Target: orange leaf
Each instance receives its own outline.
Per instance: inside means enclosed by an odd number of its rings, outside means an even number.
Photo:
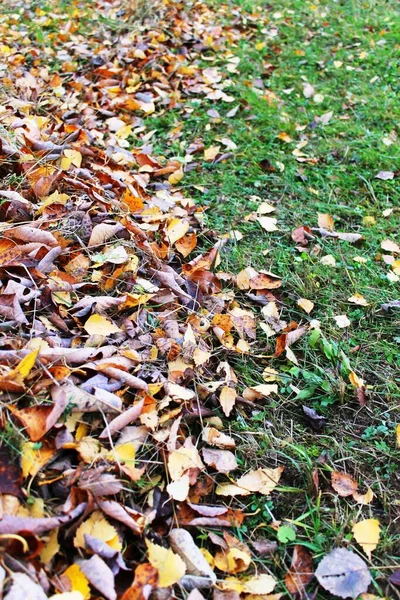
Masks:
[[[348,474],[335,471],[331,473],[331,484],[334,490],[342,497],[346,497],[350,496],[356,492],[358,487],[357,482]]]

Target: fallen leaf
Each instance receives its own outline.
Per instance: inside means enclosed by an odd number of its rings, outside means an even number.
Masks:
[[[334,490],[342,497],[347,497],[351,495],[357,491],[358,487],[357,483],[349,474],[336,471],[331,472],[331,484]]]
[[[360,306],[369,306],[369,304],[365,298],[360,294],[359,293],[355,293],[350,297],[348,298],[348,302],[350,302],[356,304]]]
[[[90,588],[88,584],[88,580],[84,574],[81,570],[78,564],[73,564],[64,571],[61,577],[68,579],[70,583],[71,591],[79,592],[85,600],[89,599],[91,594],[90,592]]]
[[[302,596],[306,586],[310,582],[314,576],[313,563],[310,552],[303,546],[299,545],[294,546],[292,561],[289,571],[285,574],[285,584],[289,592],[293,595],[298,594]]]
[[[185,563],[180,556],[172,551],[172,549],[167,549],[152,542],[146,539],[146,543],[149,561],[152,566],[158,570],[159,580],[158,584],[160,588],[167,588],[176,583],[185,575],[187,569]]]
[[[167,234],[170,244],[172,245],[179,240],[184,237],[187,232],[189,228],[189,223],[180,219],[173,219],[169,224],[167,228]]]
[[[209,564],[199,548],[195,543],[191,534],[184,529],[172,529],[168,537],[173,551],[181,557],[186,566],[186,572],[191,575],[196,575],[208,578],[210,584],[215,584],[217,579],[217,578]]]
[[[39,584],[34,582],[28,575],[24,573],[15,572],[10,574],[11,586],[5,597],[5,600],[21,600],[25,598],[32,600],[49,600],[43,589]]]
[[[375,177],[382,180],[392,180],[394,177],[394,172],[390,171],[379,171],[377,175]]]
[[[371,560],[372,553],[376,548],[379,542],[380,532],[381,530],[379,520],[372,518],[360,521],[353,526],[352,530],[356,542],[361,546],[368,557]]]
[[[89,582],[94,587],[108,600],[117,600],[117,595],[115,591],[114,576],[112,571],[106,563],[98,556],[94,555],[88,560],[83,561],[80,565],[81,570],[84,574]]]
[[[122,545],[119,539],[117,531],[106,519],[102,513],[103,512],[97,510],[93,512],[89,518],[80,525],[76,531],[74,538],[74,546],[77,548],[86,548],[85,539],[85,535],[87,534],[108,544],[112,549],[120,551],[122,549]]]
[[[204,150],[204,160],[207,161],[213,161],[217,156],[220,150],[220,146],[216,145],[215,146],[211,146],[208,148]]]
[[[276,231],[278,230],[277,223],[277,219],[272,217],[268,217],[262,216],[261,217],[257,216],[256,219],[260,224],[267,232],[271,232]]]
[[[221,484],[216,487],[216,495],[226,496],[247,495],[258,492],[264,495],[269,495],[278,484],[282,473],[284,469],[283,467],[278,467],[274,469],[259,469],[251,471],[241,477],[234,484]]]
[[[397,243],[392,240],[388,239],[381,241],[381,248],[386,251],[395,253],[400,254],[400,247]]]
[[[330,266],[335,267],[336,265],[336,261],[333,255],[328,255],[321,257],[320,262],[322,264],[325,266]]]
[[[356,554],[344,548],[337,548],[328,554],[321,560],[315,573],[317,579],[321,586],[332,594],[341,598],[351,598],[355,599],[361,594],[366,592],[371,581],[371,575],[365,562]]]
[[[348,315],[342,314],[344,315],[338,315],[334,316],[334,318],[338,327],[343,328],[349,327],[351,324],[351,322],[347,316]]]
[[[304,298],[301,298],[297,300],[298,307],[299,306],[308,314],[310,314],[314,307],[314,303],[313,302],[309,300]]]
[[[334,220],[332,216],[328,214],[324,213],[318,213],[318,226],[326,229],[332,231],[334,230]]]
[[[97,314],[92,314],[86,322],[84,326],[85,329],[89,335],[100,335],[107,336],[116,333],[121,332],[121,329],[114,324],[106,318],[102,316]]]
[[[215,449],[203,448],[202,453],[203,459],[206,464],[214,468],[221,473],[227,473],[238,468],[238,465],[235,457],[233,453],[227,450],[221,450]]]

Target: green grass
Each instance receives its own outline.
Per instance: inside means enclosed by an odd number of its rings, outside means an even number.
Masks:
[[[208,205],[206,225],[211,232],[242,231],[242,241],[225,246],[221,270],[236,272],[249,265],[270,270],[284,278],[282,318],[303,322],[319,319],[324,338],[312,345],[306,336],[293,347],[299,362],[298,368],[281,359],[229,358],[244,385],[260,383],[262,370],[269,364],[282,372],[279,399],[230,424],[239,444],[238,456],[246,457],[243,467],[286,465],[283,486],[294,489],[273,495],[272,500],[255,498],[244,505],[249,512],[256,512],[241,534],[250,540],[256,527],[259,534],[276,540],[272,517],[295,525],[296,541],[309,547],[317,558],[339,544],[360,550],[352,541],[352,521],[370,516],[379,518],[383,526],[381,543],[374,555],[374,577],[377,594],[393,593],[385,590],[385,565],[396,564],[395,549],[400,540],[394,523],[398,509],[396,471],[399,455],[395,445],[395,428],[400,396],[398,313],[382,311],[380,304],[399,298],[399,284],[387,280],[388,267],[381,261],[381,240],[398,237],[400,196],[398,182],[375,179],[379,170],[396,171],[400,163],[398,81],[400,27],[397,2],[359,2],[327,0],[314,5],[310,2],[278,0],[271,9],[261,4],[271,22],[250,27],[238,45],[229,48],[240,60],[238,73],[231,75],[232,84],[228,91],[241,106],[235,118],[224,117],[233,105],[217,106],[221,119],[213,119],[206,113],[214,104],[209,101],[186,103],[195,109],[183,123],[184,136],[177,142],[168,141],[168,132],[182,120],[179,111],[148,119],[148,128],[157,130],[156,150],[166,155],[183,156],[182,138],[187,145],[198,136],[204,139],[206,147],[225,135],[239,146],[233,158],[217,165],[209,164],[184,176],[184,189],[202,205]],[[299,225],[317,226],[317,213],[334,215],[336,231],[361,233],[365,240],[358,246],[329,238],[318,238],[319,255],[297,251],[290,232]],[[328,492],[331,469],[351,472],[365,489],[368,484],[376,495],[375,503],[364,508]],[[275,204],[279,231],[266,234],[257,223],[243,221],[257,206],[254,195]],[[347,361],[368,386],[367,406],[360,407],[348,378]],[[315,408],[329,421],[323,432],[313,432],[303,419],[302,403]],[[252,15],[261,11],[251,3],[236,0],[227,5],[213,2],[221,20],[227,22],[229,9],[240,7]],[[317,159],[316,165],[298,162],[292,152],[301,140],[309,142],[302,151]],[[307,80],[324,99],[320,104],[304,97],[303,85]],[[311,473],[318,465],[322,495],[310,493]],[[296,304],[300,296],[312,300],[316,305],[309,318]],[[352,322],[349,329],[338,329],[332,316],[346,313]],[[362,308],[347,301],[357,291],[371,304]],[[335,257],[336,267],[324,266],[319,259],[329,253]],[[273,354],[274,340],[263,340],[263,355]],[[332,117],[325,126],[315,120],[332,110]],[[289,564],[287,545],[280,544],[281,557]],[[294,140],[289,144],[276,137],[283,131]],[[213,65],[225,66],[226,56],[216,56]],[[268,32],[277,26],[279,35],[270,39]],[[364,223],[364,217],[375,217],[371,227]],[[390,207],[395,210],[385,218],[381,213]],[[366,259],[365,265],[354,261],[358,255]],[[258,88],[260,78],[265,89]],[[395,143],[384,145],[388,138]]]

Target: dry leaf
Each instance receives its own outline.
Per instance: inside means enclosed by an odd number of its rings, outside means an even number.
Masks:
[[[163,547],[146,540],[149,562],[158,570],[159,580],[158,584],[160,588],[166,588],[178,582],[186,573],[186,565],[180,556],[174,553],[171,549],[167,549]]]
[[[93,512],[89,518],[80,525],[76,531],[74,539],[74,546],[78,548],[86,548],[85,539],[86,534],[91,536],[104,542],[113,549],[119,551],[122,549],[122,545],[119,539],[117,531],[106,519],[102,513],[103,512],[97,510]]]
[[[201,551],[196,545],[190,533],[184,529],[172,529],[169,535],[169,540],[173,551],[181,557],[186,566],[186,572],[191,575],[195,575],[205,577],[209,579],[210,584],[215,584],[217,579],[216,576]]]
[[[292,595],[299,594],[302,596],[306,585],[310,582],[314,575],[312,558],[310,553],[304,546],[298,545],[294,546],[292,561],[289,571],[285,574],[285,584],[288,590]]]
[[[334,220],[332,216],[328,214],[320,213],[318,213],[318,226],[333,232],[334,228]]]
[[[369,306],[369,304],[365,298],[360,294],[359,293],[355,293],[350,297],[348,299],[349,302],[356,304],[360,306]]]
[[[189,228],[189,223],[180,219],[173,219],[169,224],[167,228],[167,234],[170,244],[172,245],[179,240],[184,237],[187,232]]]
[[[299,306],[308,314],[310,314],[314,307],[314,303],[313,302],[309,300],[304,298],[301,298],[297,300],[298,307]]]
[[[196,468],[197,469],[203,470],[204,466],[201,460],[198,450],[195,448],[185,448],[184,447],[172,452],[168,458],[168,469],[172,480],[175,481],[181,478],[184,473],[190,469]]]
[[[236,392],[234,388],[225,386],[221,390],[219,400],[223,410],[224,414],[228,417],[232,410],[235,405],[236,396]]]
[[[268,217],[262,216],[261,217],[257,216],[256,219],[260,224],[267,232],[271,232],[276,231],[278,230],[277,223],[277,219],[272,217]]]
[[[397,243],[392,240],[388,239],[381,241],[381,248],[386,251],[395,253],[400,254],[400,247]]]
[[[324,557],[318,566],[315,575],[322,587],[334,595],[343,598],[351,598],[355,599],[364,592],[366,592],[371,581],[371,576],[366,564],[358,555],[344,548],[337,548]]]
[[[205,448],[203,448],[202,453],[203,459],[206,464],[214,468],[221,473],[227,473],[238,468],[238,465],[235,457],[233,453],[227,450],[220,450]]]
[[[213,161],[216,157],[218,154],[220,150],[220,146],[216,145],[215,146],[211,146],[208,148],[204,150],[204,160],[207,161]]]
[[[331,474],[331,484],[334,490],[342,497],[347,497],[351,495],[357,491],[358,485],[356,481],[348,474],[339,472],[334,470]]]
[[[106,318],[102,316],[97,314],[92,314],[86,322],[84,326],[85,329],[89,335],[100,335],[107,336],[116,333],[121,332],[121,329],[114,324]]]
[[[254,493],[260,493],[264,495],[269,495],[278,484],[282,473],[284,469],[283,467],[278,467],[274,469],[259,469],[248,472],[247,474],[241,477],[234,484],[221,484],[216,487],[216,495],[226,496],[247,495]]]
[[[342,314],[344,315],[338,315],[334,316],[334,318],[338,327],[342,328],[346,328],[350,326],[351,324],[351,322],[347,316],[348,315]]]

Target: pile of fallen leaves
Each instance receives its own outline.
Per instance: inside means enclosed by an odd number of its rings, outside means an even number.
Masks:
[[[255,494],[269,495],[278,484],[284,468],[277,463],[236,477],[235,437],[225,432],[222,417],[254,409],[278,391],[278,372],[267,368],[259,385],[243,389],[230,363],[231,357],[250,353],[256,341],[256,322],[266,334],[277,336],[275,356],[285,355],[296,363],[291,345],[314,326],[281,321],[277,290],[283,282],[273,274],[248,268],[236,274],[220,272],[220,249],[233,237],[227,234],[206,249],[199,242],[205,213],[179,186],[187,171],[201,168],[202,163],[228,160],[235,146],[227,137],[208,149],[199,138],[186,148],[183,160],[154,156],[151,131],[147,131],[143,117],[178,108],[184,110],[187,97],[207,98],[232,118],[239,108],[226,90],[237,63],[225,44],[240,37],[240,28],[215,26],[212,12],[201,4],[190,14],[179,3],[167,4],[169,28],[141,27],[141,32],[94,30],[90,37],[79,33],[80,6],[71,15],[46,13],[40,9],[10,13],[0,49],[0,71],[5,92],[0,104],[1,216],[0,266],[2,331],[0,355],[1,425],[11,441],[17,430],[24,436],[18,453],[11,442],[3,443],[0,453],[0,543],[4,552],[0,574],[6,585],[6,599],[35,598],[131,600],[148,597],[152,591],[165,599],[185,588],[194,600],[202,597],[198,589],[215,588],[215,598],[280,598],[273,591],[278,582],[271,573],[254,568],[252,555],[275,552],[274,542],[256,538],[253,551],[228,530],[241,525],[246,515],[235,499]],[[347,549],[337,549],[320,563],[316,575],[322,586],[343,597],[366,591],[371,578],[365,562]],[[314,576],[312,556],[303,546],[295,546],[292,565],[284,580],[287,591],[300,594]],[[48,45],[38,45],[22,24],[22,15],[45,29],[50,18],[58,22],[58,32],[49,34]],[[226,59],[226,69],[198,64],[211,50],[220,49]],[[275,209],[263,202],[251,218],[267,228],[277,220],[264,216]],[[97,2],[97,10],[112,19],[119,13],[117,3]],[[207,532],[208,542],[203,549],[196,540],[198,528]],[[58,73],[48,67],[56,59],[61,64]],[[172,135],[179,141],[182,129],[178,126]],[[364,526],[359,543],[369,535]],[[375,538],[380,525],[372,524]]]

